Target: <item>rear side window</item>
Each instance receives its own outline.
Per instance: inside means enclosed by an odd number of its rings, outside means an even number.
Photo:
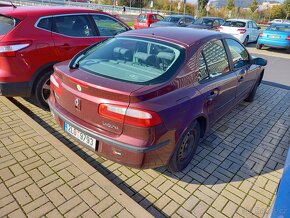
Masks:
[[[79,68],[93,74],[110,78],[116,80],[139,84],[153,84],[166,80],[171,77],[171,75],[175,73],[177,68],[179,65],[177,60],[183,59],[180,48],[170,44],[165,44],[158,41],[129,38],[118,38],[114,38],[98,46],[91,49],[83,59],[79,61]]]
[[[88,17],[83,15],[68,15],[66,16],[59,16],[53,17],[52,31],[63,35],[75,37],[89,37],[94,35],[93,32],[93,28],[89,21]]]
[[[246,25],[246,23],[245,22],[237,21],[227,21],[225,22],[224,22],[223,26],[236,27],[245,27]]]
[[[17,21],[13,18],[8,17],[0,15],[0,35],[2,35],[6,34],[16,26]]]
[[[222,74],[225,74],[229,72],[229,65],[227,55],[223,44],[221,40],[215,40],[217,41],[212,41],[208,43],[207,44],[203,49],[203,53],[209,73],[211,78],[218,76]]]
[[[37,27],[43,29],[50,31],[51,31],[52,22],[52,18],[50,17],[46,17],[48,18],[44,18],[40,19],[38,23],[37,22]]]

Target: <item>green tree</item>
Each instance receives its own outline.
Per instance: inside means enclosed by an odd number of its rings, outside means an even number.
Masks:
[[[234,1],[235,0],[228,0],[228,2],[226,8],[231,11],[232,10],[233,10],[235,6]]]
[[[283,4],[281,5],[275,5],[271,8],[267,9],[267,16],[269,16],[269,20],[276,19],[284,19],[286,16],[286,12]]]
[[[289,16],[290,18],[290,0],[285,0],[284,2],[286,15],[286,19],[288,19]]]
[[[257,9],[258,5],[258,4],[257,0],[253,0],[250,6],[251,11],[253,12]]]
[[[198,10],[199,8],[199,17],[205,16],[206,15],[206,11],[205,7],[209,1],[210,0],[198,0],[199,6]]]

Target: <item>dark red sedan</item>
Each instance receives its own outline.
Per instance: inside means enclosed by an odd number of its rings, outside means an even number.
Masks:
[[[151,168],[164,165],[169,165],[170,169],[176,171],[182,170],[189,164],[198,146],[199,140],[214,123],[242,100],[253,101],[257,89],[263,77],[266,59],[251,57],[243,45],[230,35],[212,31],[187,28],[162,27],[130,31],[118,35],[113,38],[92,46],[76,55],[72,60],[55,65],[54,73],[51,77],[51,87],[52,93],[49,99],[49,103],[52,114],[62,128],[85,145],[101,155],[116,162],[136,168]]]

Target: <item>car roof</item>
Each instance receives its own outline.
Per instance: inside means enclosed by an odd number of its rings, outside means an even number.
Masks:
[[[0,14],[3,14],[7,16],[17,17],[18,16],[22,17],[25,16],[46,16],[60,14],[79,13],[87,13],[98,12],[95,10],[78,7],[70,7],[50,6],[19,6],[15,8],[13,7],[2,7],[0,11]]]
[[[200,42],[204,40],[210,40],[216,38],[221,38],[221,36],[226,34],[224,34],[219,32],[201,29],[188,28],[184,27],[185,28],[175,27],[157,27],[153,28],[147,28],[134,30],[122,33],[117,36],[129,36],[145,38],[155,39],[163,41],[167,41],[186,47],[190,46],[195,43]]]
[[[203,18],[208,19],[220,19],[225,20],[223,18],[217,17],[201,17],[198,19],[205,19]]]
[[[238,19],[231,18],[233,19],[228,19],[225,21],[238,21],[247,22],[252,21],[254,20],[248,19],[242,19],[236,18]]]
[[[185,17],[192,17],[190,18],[194,17],[190,15],[170,15],[166,17],[176,17],[180,18]]]

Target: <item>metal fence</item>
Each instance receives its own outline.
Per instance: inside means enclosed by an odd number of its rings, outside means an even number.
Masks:
[[[165,14],[170,14],[170,11],[156,10],[152,9],[138,8],[133,7],[125,6],[126,10],[127,11],[123,12],[123,6],[106,5],[93,3],[76,2],[72,2],[67,0],[13,0],[13,3],[17,5],[24,5],[28,6],[35,5],[43,5],[64,6],[74,6],[87,7],[87,8],[100,10],[113,14],[121,14],[136,15],[141,13],[139,12],[158,12],[156,13],[167,15]],[[3,1],[1,2],[6,2],[8,3],[10,1]]]

